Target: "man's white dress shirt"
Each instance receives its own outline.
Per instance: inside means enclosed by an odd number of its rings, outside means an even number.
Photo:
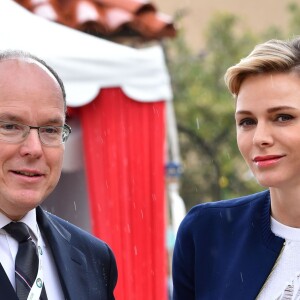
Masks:
[[[34,242],[37,244],[38,239],[43,250],[42,261],[42,267],[44,276],[44,282],[48,300],[63,300],[64,298],[60,282],[54,260],[51,251],[49,247],[43,238],[38,227],[36,219],[36,211],[37,210],[33,209],[24,216],[20,221],[26,224],[30,229],[30,233]],[[10,219],[0,212],[0,261],[13,287],[15,288],[15,258],[17,253],[18,247],[18,242],[4,231],[2,228],[12,221]]]

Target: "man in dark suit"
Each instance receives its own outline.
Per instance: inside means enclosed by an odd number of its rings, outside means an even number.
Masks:
[[[0,52],[0,212],[0,299],[10,300],[25,299],[29,296],[20,295],[18,288],[19,280],[28,289],[30,299],[69,300],[110,300],[115,299],[113,293],[117,279],[117,269],[114,255],[107,244],[75,226],[43,210],[40,205],[43,201],[54,189],[59,179],[61,173],[64,150],[64,145],[72,129],[65,123],[66,105],[64,85],[54,70],[43,61],[31,54],[18,51]],[[30,284],[19,271],[17,263],[21,243],[14,235],[14,231],[8,230],[7,225],[12,224],[25,224],[29,231],[28,239],[35,246],[38,263],[35,280]]]

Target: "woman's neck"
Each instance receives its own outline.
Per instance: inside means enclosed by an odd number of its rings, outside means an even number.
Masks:
[[[274,219],[283,224],[291,227],[300,228],[300,185],[299,187],[286,189],[270,188],[271,202],[271,214]]]

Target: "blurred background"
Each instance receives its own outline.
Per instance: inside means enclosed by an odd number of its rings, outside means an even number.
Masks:
[[[257,191],[261,189],[253,179],[238,152],[235,139],[235,126],[233,117],[234,101],[225,88],[223,77],[227,68],[236,63],[253,49],[255,44],[274,38],[290,38],[300,33],[300,1],[237,1],[233,0],[225,1],[218,0],[204,1],[164,1],[157,1],[160,8],[173,16],[178,29],[177,37],[165,43],[166,54],[172,82],[182,164],[182,171],[180,192],[188,210],[192,206],[201,202],[212,201],[229,198]]]

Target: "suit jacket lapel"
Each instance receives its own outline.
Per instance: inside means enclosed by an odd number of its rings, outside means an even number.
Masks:
[[[66,299],[88,299],[87,294],[89,289],[87,279],[87,265],[85,255],[78,249],[72,245],[70,243],[71,234],[66,229],[56,222],[54,222],[39,206],[37,209],[37,218],[39,226],[49,245],[60,277],[60,280]]]
[[[10,282],[9,278],[7,277],[6,273],[3,268],[1,264],[0,265],[0,291],[1,299],[7,299],[14,300],[18,300],[18,298],[14,289]]]

